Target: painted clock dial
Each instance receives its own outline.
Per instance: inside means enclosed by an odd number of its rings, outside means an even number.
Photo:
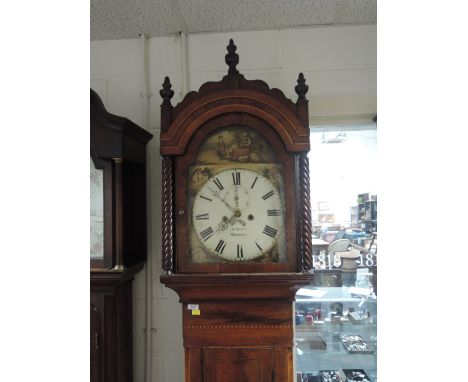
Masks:
[[[208,136],[200,146],[189,168],[187,181],[188,187],[188,258],[191,263],[216,263],[237,262],[278,263],[287,262],[286,247],[286,219],[284,172],[283,163],[279,160],[267,139],[259,132],[245,126],[233,125],[216,130]]]
[[[279,191],[271,181],[262,175],[254,171],[241,168],[233,168],[220,172],[206,181],[197,194],[194,200],[192,210],[192,218],[194,230],[203,246],[212,254],[229,261],[248,261],[262,256],[273,248],[284,227],[284,211]]]

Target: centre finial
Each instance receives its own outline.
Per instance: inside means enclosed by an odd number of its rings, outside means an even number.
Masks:
[[[225,55],[225,61],[226,63],[229,67],[228,74],[233,74],[238,73],[236,67],[239,62],[239,56],[236,52],[237,48],[238,47],[234,44],[233,39],[230,39],[229,44],[227,47],[228,52],[229,53]]]

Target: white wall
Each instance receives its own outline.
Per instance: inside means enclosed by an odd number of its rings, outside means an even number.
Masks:
[[[322,27],[275,31],[199,34],[188,36],[188,54],[189,90],[197,90],[201,84],[207,81],[219,81],[227,72],[224,57],[229,38],[234,38],[240,58],[238,69],[249,79],[263,79],[272,87],[278,87],[295,101],[297,97],[294,90],[298,73],[303,72],[309,86],[308,94],[311,124],[338,121],[366,120],[376,113],[376,26],[343,26],[338,27]],[[152,327],[158,330],[153,334],[152,351],[153,382],[184,382],[184,361],[182,339],[181,307],[177,295],[159,283],[161,268],[160,232],[161,178],[159,150],[160,102],[159,91],[165,75],[169,75],[175,92],[172,102],[174,106],[181,98],[181,59],[180,36],[148,38],[150,91],[154,94],[150,101],[150,113],[149,130],[154,136],[149,145],[149,162],[151,198],[151,234],[149,240],[149,255],[153,258],[154,278],[152,287],[153,313]],[[141,125],[143,121],[141,90],[142,74],[140,39],[131,40],[91,41],[91,86],[101,97],[108,111],[115,114],[124,116]],[[144,338],[145,304],[145,276],[144,271],[137,276],[134,286],[134,368],[135,382],[144,382],[145,343]]]

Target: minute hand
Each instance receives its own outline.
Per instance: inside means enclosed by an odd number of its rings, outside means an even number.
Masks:
[[[227,207],[233,212],[235,212],[235,209],[229,205],[226,201],[219,196],[218,192],[217,192],[213,190],[209,187],[208,188],[212,193],[212,195],[216,197],[222,201],[226,206]]]

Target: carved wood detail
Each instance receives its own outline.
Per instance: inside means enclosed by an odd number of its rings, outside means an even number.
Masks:
[[[299,155],[299,190],[300,216],[300,251],[302,258],[302,272],[310,272],[312,268],[312,228],[311,217],[310,194],[310,186],[309,161],[306,152]]]
[[[307,94],[309,88],[304,77],[303,73],[300,73],[297,80],[297,84],[295,87],[295,91],[298,95],[297,108],[297,115],[300,120],[307,129],[309,125],[308,102],[306,96],[306,92]]]
[[[253,90],[225,90],[201,98],[196,102],[187,106],[179,115],[175,116],[168,130],[161,132],[161,141],[160,151],[161,155],[183,155],[191,137],[198,128],[212,119],[224,115],[230,115],[238,113],[251,115],[268,123],[282,139],[286,149],[290,152],[297,152],[308,151],[310,147],[309,138],[309,129],[304,126],[295,113],[285,108],[283,104],[272,98]]]
[[[169,157],[163,157],[162,162],[162,267],[165,275],[171,275],[174,271],[174,250],[173,252],[174,244],[174,173],[173,158]]]
[[[161,106],[161,130],[166,131],[172,121],[172,112],[173,108],[171,104],[171,99],[175,92],[171,89],[172,85],[168,76],[166,76],[164,81],[162,85],[164,87],[160,90],[160,94],[163,99],[163,102]]]
[[[307,84],[305,84],[306,81],[304,77],[303,73],[300,73],[298,78],[297,80],[297,84],[295,87],[295,91],[298,95],[298,100],[304,100],[306,99],[305,96],[308,91],[308,87],[309,88]]]
[[[275,99],[281,103],[294,113],[296,113],[296,104],[291,99],[287,98],[283,91],[277,88],[270,88],[266,82],[258,79],[254,80],[248,80],[240,73],[236,73],[235,76],[238,80],[238,84],[237,89],[254,90],[269,96],[274,99]],[[207,94],[230,89],[229,84],[229,78],[233,77],[233,75],[225,75],[220,82],[207,82],[200,86],[199,91],[192,91],[186,94],[183,100],[173,108],[173,113],[174,117],[180,114],[186,107]]]
[[[269,87],[267,83],[261,80],[247,80],[236,68],[239,61],[239,56],[236,52],[237,48],[231,38],[227,47],[228,53],[225,57],[226,64],[230,67],[228,73],[221,81],[204,83],[197,92],[193,91],[188,93],[178,105],[172,107],[170,100],[174,94],[168,77],[166,77],[160,92],[163,102],[161,106],[161,155],[184,155],[189,139],[197,128],[211,119],[221,115],[237,113],[250,114],[267,122],[284,140],[287,150],[291,152],[309,151],[308,102],[305,96],[308,90],[305,80],[304,75],[300,72],[295,90],[299,97],[295,104],[279,89]]]
[[[162,86],[164,87],[160,90],[160,94],[163,99],[163,105],[166,105],[171,103],[171,101],[170,101],[174,94],[174,91],[170,88],[172,88],[172,85],[168,76],[166,76]]]

